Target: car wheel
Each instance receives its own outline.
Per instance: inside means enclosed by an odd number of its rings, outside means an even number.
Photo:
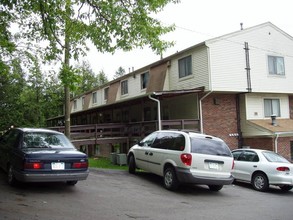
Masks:
[[[287,185],[282,185],[284,186],[279,186],[282,191],[290,191],[293,187],[293,186]]]
[[[261,173],[257,173],[253,175],[252,180],[252,184],[254,189],[258,191],[263,191],[261,192],[267,191],[269,187],[269,183],[267,178],[265,174]]]
[[[166,189],[171,190],[176,190],[178,188],[179,184],[179,182],[176,175],[174,168],[170,167],[168,167],[164,172],[164,185]]]
[[[135,174],[136,170],[136,166],[135,159],[133,155],[131,155],[129,159],[129,168],[128,166],[129,173],[134,174]]]
[[[218,191],[222,189],[223,187],[223,185],[209,185],[209,189],[212,191]]]
[[[67,181],[66,184],[70,186],[72,186],[76,185],[78,181]]]
[[[10,164],[9,166],[8,169],[8,177],[7,175],[8,184],[11,186],[15,186],[18,182],[15,177],[13,172],[13,168]]]

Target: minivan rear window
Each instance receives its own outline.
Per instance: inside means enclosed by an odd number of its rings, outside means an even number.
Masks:
[[[227,145],[223,142],[218,140],[207,138],[195,138],[191,137],[191,151],[192,153],[205,154],[212,155],[225,156],[232,157],[231,151],[230,150]]]

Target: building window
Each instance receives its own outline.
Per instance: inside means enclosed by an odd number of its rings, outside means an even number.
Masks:
[[[282,57],[272,56],[268,56],[268,60],[269,74],[272,75],[285,75],[285,71],[284,58]]]
[[[264,99],[264,109],[265,117],[272,117],[270,116],[274,115],[278,117],[280,117],[280,100],[278,99]]]
[[[126,80],[124,81],[122,81],[121,84],[121,95],[122,95],[128,94],[128,81]]]
[[[149,80],[149,72],[148,72],[141,74],[141,89],[143,89],[147,88],[147,87]]]
[[[85,103],[85,97],[82,97],[82,107],[84,107]]]
[[[92,103],[95,104],[97,103],[97,92],[93,92],[95,93],[92,93]]]
[[[109,87],[108,87],[104,89],[104,100],[108,100],[108,97]]]
[[[181,78],[192,74],[192,61],[191,56],[191,55],[178,60],[179,72],[179,78]]]
[[[73,109],[76,110],[77,108],[77,100],[74,100],[73,105]]]

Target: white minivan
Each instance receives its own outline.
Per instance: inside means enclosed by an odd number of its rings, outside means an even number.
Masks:
[[[218,191],[222,189],[223,185],[228,185],[232,183],[234,179],[231,174],[234,164],[234,160],[230,150],[224,141],[218,138],[211,136],[188,131],[160,130],[150,134],[137,144],[130,148],[127,158],[130,173],[134,174],[137,168],[156,174],[164,178],[164,185],[166,189],[173,190],[177,189],[181,183],[208,185],[211,191]]]

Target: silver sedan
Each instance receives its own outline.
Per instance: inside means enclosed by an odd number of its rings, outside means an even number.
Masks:
[[[235,180],[243,181],[251,183],[254,189],[260,191],[267,191],[270,185],[274,185],[279,186],[281,190],[286,191],[290,191],[293,187],[293,164],[278,154],[271,151],[266,150],[254,149],[238,149],[232,151],[235,163],[234,168],[232,171],[232,175],[234,176]]]

